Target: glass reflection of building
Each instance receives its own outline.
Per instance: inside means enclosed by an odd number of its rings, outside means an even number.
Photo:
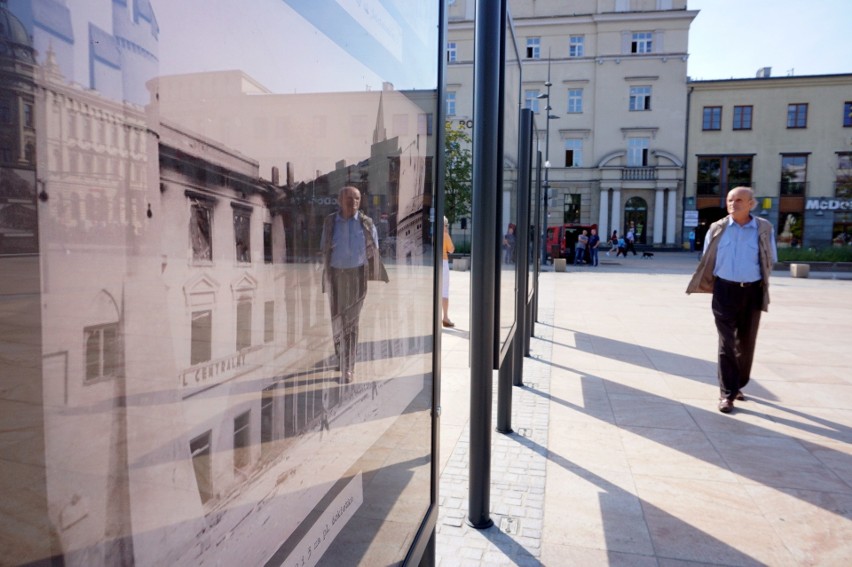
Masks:
[[[390,85],[375,92],[247,97],[223,111],[196,103],[176,111],[166,85],[187,77],[157,77],[159,25],[149,2],[87,2],[73,8],[43,0],[2,6],[4,52],[2,97],[3,180],[0,192],[0,260],[3,264],[0,323],[4,339],[11,337],[12,379],[1,398],[4,421],[21,425],[29,443],[3,432],[3,493],[10,495],[4,507],[0,556],[13,564],[52,559],[80,565],[164,564],[340,563],[344,558],[386,564],[402,560],[431,502],[432,259],[429,217],[432,191],[434,91],[395,92]],[[345,185],[356,185],[364,195],[363,209],[375,220],[392,282],[369,287],[358,353],[359,380],[347,386],[339,380],[319,266],[319,229],[325,216],[336,210],[336,192]],[[321,125],[348,124],[348,137],[337,145],[324,138],[321,151],[311,146]],[[277,106],[294,121],[324,98],[325,106],[311,114],[309,131],[294,123],[259,120]],[[264,144],[256,129],[277,123],[287,144]],[[219,133],[205,128],[200,117],[227,117]],[[249,132],[236,127],[248,113],[255,113]],[[22,290],[11,285],[11,274],[33,287]],[[239,71],[239,84],[253,83]]]

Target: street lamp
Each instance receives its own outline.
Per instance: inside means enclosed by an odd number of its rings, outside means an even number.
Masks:
[[[537,98],[546,100],[545,114],[546,118],[546,127],[544,175],[543,211],[543,238],[544,244],[542,247],[542,264],[546,264],[547,252],[547,236],[548,214],[548,195],[550,187],[549,180],[549,170],[551,166],[549,159],[549,147],[550,137],[549,133],[551,120],[559,118],[559,116],[551,114],[552,107],[550,104],[550,89],[552,85],[551,78],[551,60],[549,53],[548,58],[548,68],[547,79],[544,84],[548,92],[537,95]]]

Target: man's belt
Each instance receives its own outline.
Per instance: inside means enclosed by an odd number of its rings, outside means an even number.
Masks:
[[[745,288],[747,287],[758,286],[762,284],[762,280],[759,280],[751,282],[738,282],[732,281],[717,277],[716,279],[723,284],[730,286]]]

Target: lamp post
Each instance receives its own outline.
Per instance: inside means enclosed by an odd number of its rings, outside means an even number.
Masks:
[[[548,215],[548,195],[550,187],[549,180],[549,170],[551,166],[549,159],[550,125],[550,120],[559,118],[559,116],[551,114],[552,107],[550,104],[550,89],[552,85],[551,78],[551,60],[549,51],[548,56],[548,66],[547,79],[545,85],[547,92],[537,96],[537,98],[546,100],[545,114],[546,118],[546,126],[544,176],[544,181],[543,186],[544,190],[543,197],[543,228],[542,264],[546,264],[547,254],[547,237]]]

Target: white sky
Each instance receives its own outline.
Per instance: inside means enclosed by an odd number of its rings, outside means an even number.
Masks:
[[[760,67],[772,67],[772,76],[852,73],[852,0],[687,0],[688,10],[701,10],[690,27],[688,74],[693,79],[703,80],[737,78],[753,78]]]

